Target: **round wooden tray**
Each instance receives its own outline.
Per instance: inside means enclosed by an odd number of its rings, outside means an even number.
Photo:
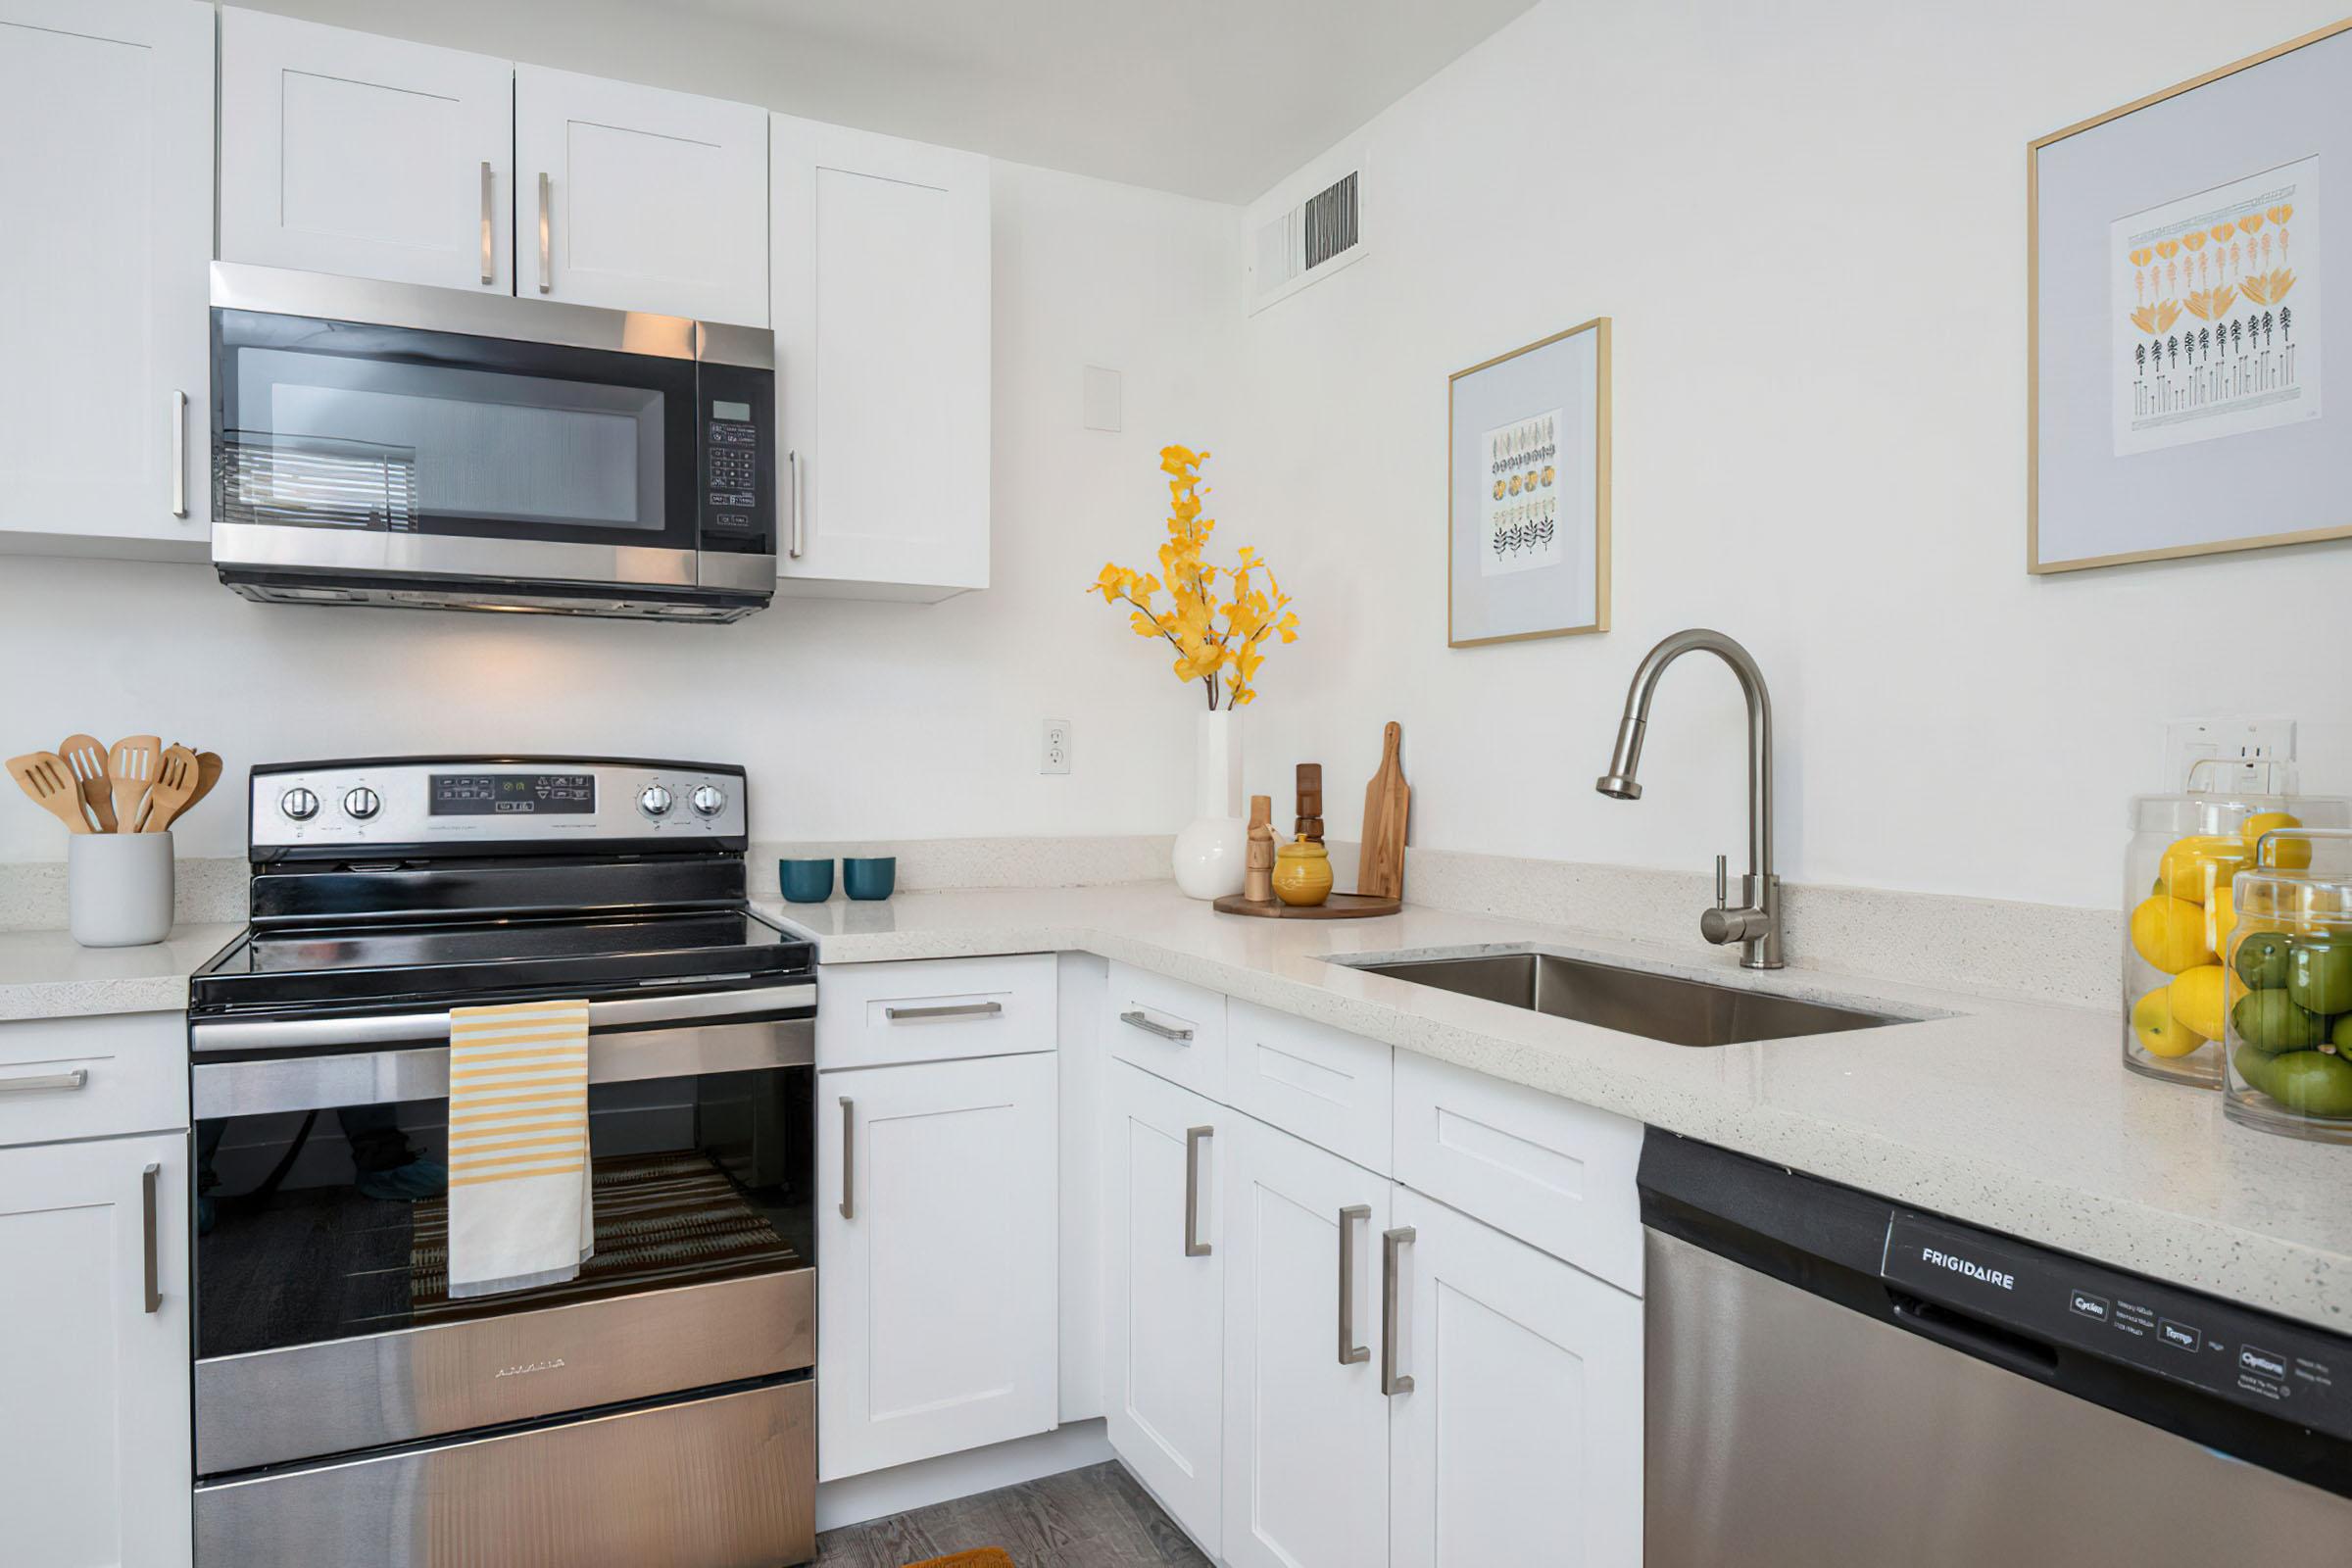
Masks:
[[[1288,906],[1279,901],[1255,902],[1238,894],[1221,897],[1214,901],[1213,907],[1220,912],[1269,918],[1311,919],[1339,919],[1383,916],[1397,913],[1400,908],[1400,900],[1333,891],[1323,904],[1315,906]]]

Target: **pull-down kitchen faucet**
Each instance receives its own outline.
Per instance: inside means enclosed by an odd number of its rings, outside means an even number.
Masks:
[[[1711,629],[1691,628],[1667,637],[1650,650],[1634,675],[1609,772],[1595,781],[1598,793],[1620,800],[1640,800],[1642,789],[1636,777],[1652,693],[1663,670],[1683,654],[1701,649],[1722,657],[1739,679],[1747,707],[1749,867],[1742,881],[1740,907],[1729,907],[1725,857],[1716,857],[1716,906],[1701,916],[1701,934],[1713,945],[1742,944],[1741,965],[1755,970],[1784,968],[1780,881],[1773,869],[1772,821],[1772,732],[1769,697],[1764,677],[1752,656],[1736,640]]]

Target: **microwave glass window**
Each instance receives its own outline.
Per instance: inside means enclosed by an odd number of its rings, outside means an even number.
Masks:
[[[279,349],[244,348],[235,355],[241,443],[256,446],[289,502],[316,496],[320,522],[414,527],[417,517],[450,516],[513,523],[552,522],[631,531],[660,530],[663,524],[664,393],[654,388],[568,381],[490,370],[330,357]]]

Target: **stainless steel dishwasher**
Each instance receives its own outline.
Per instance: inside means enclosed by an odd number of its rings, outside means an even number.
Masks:
[[[1926,1568],[2257,1563],[2267,1568],[2352,1564],[2352,1341],[1653,1130],[1644,1145],[1640,1179],[1647,1256],[1644,1564],[1653,1568],[1820,1568],[1872,1564]]]

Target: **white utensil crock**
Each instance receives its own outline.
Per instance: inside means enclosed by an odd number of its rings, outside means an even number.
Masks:
[[[76,833],[69,836],[69,930],[75,941],[86,947],[121,947],[151,944],[165,940],[172,926],[174,899],[173,836],[167,831],[158,833]]]
[[[1196,899],[1210,900],[1244,891],[1248,821],[1241,815],[1242,759],[1238,716],[1230,710],[1199,713],[1196,818],[1177,834],[1173,852],[1173,872],[1181,891]]]

